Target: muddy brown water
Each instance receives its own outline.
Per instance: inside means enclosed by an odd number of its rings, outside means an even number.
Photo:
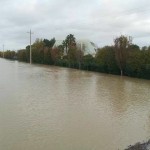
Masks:
[[[0,150],[113,150],[122,149],[137,142],[147,140],[150,138],[150,81],[146,80],[118,76],[77,70],[50,66],[38,65],[32,65],[15,61],[11,61],[0,59]]]

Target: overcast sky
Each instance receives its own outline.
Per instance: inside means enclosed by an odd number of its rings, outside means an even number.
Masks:
[[[45,38],[50,39],[54,37],[58,40],[63,40],[69,33],[73,34],[78,39],[88,39],[94,42],[99,46],[109,45],[113,44],[113,39],[117,36],[122,34],[129,35],[133,37],[133,43],[137,44],[141,46],[150,45],[150,0],[85,0],[0,0],[0,16],[1,20],[0,23],[0,49],[2,49],[3,42],[5,45],[5,49],[18,50],[26,47],[29,43],[29,34],[26,33],[31,29],[34,33],[32,36],[32,41],[35,41],[36,38]]]

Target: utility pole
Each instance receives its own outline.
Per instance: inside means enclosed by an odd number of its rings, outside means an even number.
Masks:
[[[31,41],[31,34],[33,34],[31,31],[31,28],[30,31],[30,32],[26,32],[30,34],[30,64],[32,64],[32,54]]]
[[[81,52],[82,50],[82,46],[83,48],[82,40],[81,42]]]
[[[4,57],[4,43],[3,45],[3,59]]]
[[[81,60],[82,48],[83,44],[82,46],[82,40],[80,44],[79,55],[79,69],[81,69]]]

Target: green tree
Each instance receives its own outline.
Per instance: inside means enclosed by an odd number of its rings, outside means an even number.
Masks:
[[[131,50],[132,51],[140,51],[140,47],[139,46],[135,44],[131,44],[131,46],[130,44],[128,48],[130,53]]]
[[[83,69],[88,70],[94,70],[93,65],[94,67],[93,63],[94,65],[94,57],[90,54],[86,54],[88,55],[84,55],[83,58],[83,63],[82,61],[83,65],[82,64],[83,68]]]
[[[117,66],[115,58],[115,54],[114,47],[112,46],[105,46],[105,47],[98,49],[98,50],[96,54],[95,60],[97,65],[98,65],[99,69],[99,71],[105,72],[108,73],[113,73],[117,74],[118,72]]]
[[[16,52],[14,51],[8,50],[4,52],[4,57],[7,59],[12,59],[12,60],[16,59]]]
[[[17,59],[20,61],[28,62],[27,61],[29,57],[29,55],[27,58],[27,50],[25,49],[21,49],[23,50],[18,50],[17,53]]]
[[[140,76],[140,74],[142,70],[142,65],[144,64],[144,60],[142,58],[141,52],[139,51],[134,52],[136,51],[132,52],[131,53],[130,51],[129,56],[127,60],[126,69],[128,77],[129,76],[138,76],[136,77]]]

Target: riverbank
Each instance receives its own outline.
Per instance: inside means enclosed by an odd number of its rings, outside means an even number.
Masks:
[[[150,140],[148,141],[143,143],[139,143],[141,142],[134,144],[136,145],[130,146],[126,149],[124,150],[150,150]]]

